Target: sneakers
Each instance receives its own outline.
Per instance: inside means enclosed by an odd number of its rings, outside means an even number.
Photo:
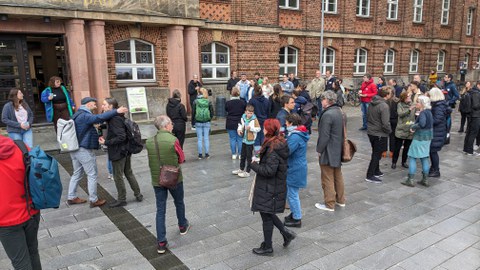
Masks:
[[[342,204],[338,202],[335,203],[335,204],[341,207],[345,207],[347,205],[344,203]]]
[[[238,176],[242,178],[246,178],[250,176],[250,173],[244,171],[244,172],[238,174]]]
[[[463,151],[464,154],[468,156],[473,156],[473,153],[469,153],[465,151]]]
[[[316,202],[315,207],[321,210],[329,211],[331,212],[335,211],[334,209],[330,208],[328,208],[325,204],[317,203]]]
[[[106,200],[100,199],[99,199],[95,202],[90,202],[90,208],[98,207],[103,206],[106,202]]]
[[[168,247],[169,246],[167,241],[163,242],[159,242],[157,246],[157,253],[160,254],[164,254],[166,251]]]
[[[362,127],[358,130],[361,131],[367,130],[367,128],[366,127]]]
[[[234,175],[240,175],[238,174],[245,172],[243,170],[239,169],[235,170],[233,170],[232,173]]]
[[[207,152],[207,154],[205,154],[205,158],[208,159],[210,158],[210,156]]]
[[[113,175],[112,174],[108,174],[108,179],[113,179]]]
[[[76,197],[76,198],[69,200],[67,200],[67,204],[71,205],[78,204],[82,204],[87,202],[87,200]]]
[[[371,183],[381,184],[382,182],[382,180],[375,176],[371,176],[373,177],[368,177],[364,180]]]
[[[196,128],[197,127],[193,126],[192,125],[191,130],[196,130]]]
[[[127,202],[125,201],[118,201],[118,200],[114,202],[110,204],[109,203],[109,208],[113,208],[126,206],[127,204]]]
[[[237,159],[237,155],[232,155],[232,160],[236,160]]]
[[[190,224],[188,222],[186,226],[179,226],[180,234],[181,235],[186,235],[188,232],[190,228]]]
[[[385,175],[381,172],[377,172],[379,173],[375,173],[374,176],[377,177],[382,177]]]
[[[200,155],[199,153],[198,158],[200,161],[203,157],[203,155],[201,154]]]
[[[475,151],[479,150],[480,146],[478,145],[474,145],[473,147],[474,151]]]

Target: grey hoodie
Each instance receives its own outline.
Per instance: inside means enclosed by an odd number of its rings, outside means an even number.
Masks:
[[[384,98],[377,95],[373,97],[371,102],[368,108],[367,116],[368,126],[367,133],[370,135],[382,137],[388,137],[391,132],[390,119],[390,111],[389,107]]]

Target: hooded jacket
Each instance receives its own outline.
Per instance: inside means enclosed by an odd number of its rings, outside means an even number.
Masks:
[[[375,136],[384,137],[388,137],[391,132],[390,117],[390,109],[385,99],[377,95],[373,97],[373,98],[368,108],[367,115],[367,119],[368,123],[367,127],[367,134]]]
[[[21,151],[11,139],[0,135],[0,217],[0,227],[7,227],[21,224],[27,221],[30,217],[27,207],[25,196],[24,178],[25,174],[25,168],[23,160],[23,155]],[[40,212],[34,209],[30,209],[30,214],[34,215]],[[28,204],[32,204],[31,199]]]
[[[291,132],[290,130],[287,140],[289,151],[288,163],[287,178],[287,185],[299,188],[305,188],[307,184],[307,156],[306,158],[307,150],[307,144],[310,137],[308,131],[306,127],[302,125],[302,126],[295,127],[291,126],[294,128]]]
[[[241,119],[241,123],[238,125],[237,132],[242,132],[243,136],[242,142],[248,145],[253,145],[256,139],[257,135],[257,133],[261,131],[261,128],[257,118],[255,114],[253,114],[251,118],[249,119],[248,120],[246,114],[243,114]],[[246,127],[247,126],[251,127],[250,128],[247,132]]]
[[[260,123],[263,127],[263,122],[268,118],[269,114],[269,100],[262,95],[258,96],[256,96],[249,101],[249,105],[250,103],[254,108],[254,112]]]
[[[251,210],[255,212],[273,213],[283,213],[285,208],[286,194],[287,160],[289,155],[289,151],[287,143],[281,143],[273,149],[271,145],[264,145],[260,151],[260,163],[253,162],[251,165],[251,169],[256,172],[256,180],[254,188],[252,205]]]
[[[377,95],[377,87],[374,82],[373,79],[372,77],[368,82],[363,82],[361,86],[362,95],[363,94],[368,95],[364,97],[360,97],[362,103],[363,102],[367,102],[367,103],[371,102],[373,97],[376,95]]]
[[[187,120],[187,115],[185,107],[181,102],[179,99],[173,98],[169,98],[168,101],[166,110],[167,116],[171,119],[174,124],[174,126],[179,125],[185,125],[185,124]]]

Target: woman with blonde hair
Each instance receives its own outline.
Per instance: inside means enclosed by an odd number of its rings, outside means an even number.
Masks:
[[[197,138],[198,158],[201,159],[203,158],[202,146],[203,142],[205,146],[205,158],[209,159],[209,135],[211,126],[210,122],[213,117],[214,112],[212,103],[208,100],[208,91],[204,88],[199,88],[199,95],[193,104],[192,111],[192,117],[195,117]]]

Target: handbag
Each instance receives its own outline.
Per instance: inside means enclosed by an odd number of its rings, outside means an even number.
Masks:
[[[172,165],[165,165],[161,166],[158,180],[158,184],[162,187],[169,189],[173,189],[177,186],[180,172],[180,168],[176,166]],[[160,154],[157,140],[157,136],[155,135],[154,139],[155,143],[155,146],[159,163],[160,163]]]
[[[343,128],[344,138],[342,146],[342,152],[341,161],[344,162],[348,162],[352,160],[354,155],[357,150],[356,144],[352,141],[348,139],[347,138],[347,134],[345,116],[342,110]]]

